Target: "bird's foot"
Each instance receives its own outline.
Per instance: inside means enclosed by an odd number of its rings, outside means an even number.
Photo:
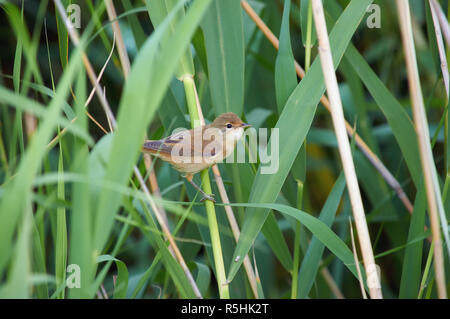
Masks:
[[[216,202],[214,196],[216,195],[212,194],[208,194],[204,193],[203,196],[203,198],[199,201],[201,202],[205,202],[203,201],[209,200],[215,203]]]

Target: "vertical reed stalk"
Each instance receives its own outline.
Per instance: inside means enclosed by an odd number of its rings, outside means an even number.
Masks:
[[[222,201],[225,205],[224,207],[230,227],[232,231],[236,243],[239,241],[240,233],[239,226],[234,215],[232,208],[228,205],[230,202],[219,170],[216,164],[212,166],[212,169],[216,182]],[[255,298],[259,298],[257,283],[257,279],[255,275],[255,272],[252,267],[249,256],[245,256],[243,264],[245,271]],[[193,88],[195,92],[188,92],[189,95],[193,94],[193,100],[195,99],[197,109],[198,117],[198,121],[199,125],[205,125],[205,123],[201,106],[196,87],[194,82]]]
[[[258,290],[255,273],[252,267],[249,256],[247,255],[244,260],[243,264],[249,281],[250,286],[255,297],[255,298],[259,298]],[[239,226],[237,222],[232,209],[230,205],[225,205],[224,207],[227,217],[231,229],[236,243],[239,241],[240,233]],[[224,185],[220,172],[217,165],[213,165],[212,169],[221,198],[224,204],[230,204]]]
[[[225,299],[229,299],[229,286],[226,280],[226,275],[221,246],[220,237],[214,203],[206,199],[205,204],[212,247],[217,279],[220,298]],[[191,119],[191,123],[192,127],[201,126],[200,120],[203,116],[200,117],[199,111],[198,98],[196,92],[194,79],[190,76],[186,74],[182,79],[184,85],[188,108]],[[202,187],[204,191],[210,195],[212,192],[208,170],[206,169],[201,172]]]
[[[415,126],[417,132],[419,148],[427,195],[433,241],[435,246],[434,255],[434,263],[437,288],[439,298],[447,299],[447,295],[445,281],[443,250],[440,230],[439,211],[441,211],[441,221],[444,232],[444,236],[448,236],[447,231],[447,225],[442,205],[442,201],[439,187],[437,183],[437,179],[432,152],[431,152],[429,132],[417,66],[411,22],[410,10],[408,1],[404,0],[397,0],[397,7],[401,32],[405,55],[408,80]]]
[[[312,34],[312,5],[311,0],[308,4],[307,26],[306,48],[305,49],[305,72],[307,72],[309,68],[311,59],[311,52],[312,46],[311,42]]]
[[[371,242],[360,192],[353,161],[351,150],[346,131],[344,115],[332,57],[324,14],[321,0],[312,0],[313,12],[317,35],[319,42],[319,52],[324,78],[331,107],[331,113],[338,145],[340,155],[343,166],[356,226],[359,241],[363,257],[365,269],[368,276],[370,275],[373,280],[371,287],[369,287],[371,298],[378,299],[382,298],[380,281],[374,267],[375,263]]]

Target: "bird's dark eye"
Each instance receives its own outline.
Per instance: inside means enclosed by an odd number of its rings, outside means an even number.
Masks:
[[[232,128],[232,124],[228,123],[227,126],[227,128]]]

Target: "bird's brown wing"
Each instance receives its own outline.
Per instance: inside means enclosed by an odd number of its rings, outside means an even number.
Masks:
[[[170,155],[171,149],[167,144],[165,144],[163,140],[146,140],[143,146],[143,150],[144,152],[148,152],[156,155],[157,153]]]
[[[190,142],[186,139],[189,135],[189,131],[186,130],[167,137],[160,140],[149,140],[145,141],[143,147],[143,151],[159,157],[163,159],[168,160],[172,158],[172,151],[175,146],[182,148],[184,144]]]
[[[159,157],[166,160],[174,159],[174,157],[191,157],[192,161],[195,158],[202,158],[220,155],[217,153],[222,153],[222,147],[211,149],[204,152],[204,147],[214,141],[213,137],[209,138],[205,135],[201,148],[199,149],[194,146],[194,138],[202,137],[203,135],[202,128],[200,127],[193,130],[185,130],[160,140],[147,140],[144,144],[143,151]],[[175,146],[176,147],[175,152],[172,152]],[[223,146],[221,142],[219,146]],[[188,151],[186,155],[186,151]]]

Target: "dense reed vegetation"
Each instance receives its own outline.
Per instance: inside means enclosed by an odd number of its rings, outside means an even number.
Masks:
[[[449,80],[447,62],[450,50],[449,2],[432,0],[220,0],[120,0],[0,1],[0,298],[447,298],[450,274],[449,217],[450,152],[448,111]],[[263,141],[253,153],[252,136],[242,139],[237,147],[245,156],[245,163],[219,163],[195,176],[194,181],[207,193],[214,193],[216,201],[200,202],[201,194],[167,163],[140,152],[145,139],[168,137],[175,129],[207,124],[224,112],[234,112],[253,127]]]

